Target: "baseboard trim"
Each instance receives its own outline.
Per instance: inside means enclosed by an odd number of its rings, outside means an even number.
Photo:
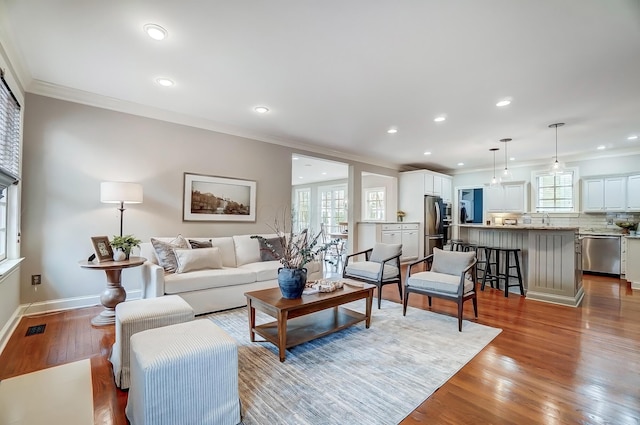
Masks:
[[[20,312],[19,317],[39,314],[94,306],[101,305],[100,299],[100,295],[93,295],[91,296],[78,297],[45,301],[22,305],[18,309]],[[141,290],[135,290],[131,291],[127,291],[127,299],[130,300],[141,298]]]
[[[22,316],[20,313],[20,305],[13,313],[5,325],[0,331],[0,354],[2,353],[10,337],[13,333],[17,326]]]

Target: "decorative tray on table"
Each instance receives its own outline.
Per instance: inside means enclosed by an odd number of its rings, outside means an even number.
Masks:
[[[343,281],[333,281],[325,279],[321,279],[314,281],[308,281],[305,286],[303,293],[305,295],[313,294],[318,292],[323,293],[333,292],[339,289],[343,288]]]

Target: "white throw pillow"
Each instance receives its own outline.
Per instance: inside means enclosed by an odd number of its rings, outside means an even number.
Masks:
[[[183,249],[175,248],[174,253],[176,258],[177,266],[176,273],[184,273],[192,271],[208,269],[222,269],[222,259],[219,247],[211,247],[213,248]]]

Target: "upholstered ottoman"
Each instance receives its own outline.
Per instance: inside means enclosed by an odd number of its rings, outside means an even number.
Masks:
[[[135,333],[150,329],[194,320],[194,312],[190,305],[180,297],[176,295],[170,295],[156,298],[135,300],[118,304],[115,310],[116,319],[115,326],[115,341],[110,359],[113,366],[113,370],[116,386],[122,389],[129,388],[130,351],[129,344],[130,337]]]
[[[131,336],[131,382],[126,409],[126,415],[132,425],[235,425],[241,422],[238,386],[238,349],[235,341],[209,319],[199,319],[190,322],[144,331]]]

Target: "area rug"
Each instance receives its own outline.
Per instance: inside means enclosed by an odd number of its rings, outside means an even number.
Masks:
[[[384,300],[381,309],[374,309],[370,328],[366,329],[363,323],[316,340],[288,349],[284,364],[279,361],[277,348],[269,342],[250,342],[246,307],[207,316],[239,342],[239,385],[244,425],[283,424],[309,425],[358,424],[397,424],[417,407],[487,345],[501,330],[467,321],[463,321],[463,331],[458,333],[457,318],[409,307],[406,318],[402,316],[402,305]],[[364,299],[347,305],[351,309],[364,313]],[[257,324],[273,321],[269,316],[257,311]]]
[[[93,395],[90,360],[86,359],[80,361],[49,368],[0,381],[0,424],[21,425],[50,425],[54,424],[77,425],[94,425]]]

